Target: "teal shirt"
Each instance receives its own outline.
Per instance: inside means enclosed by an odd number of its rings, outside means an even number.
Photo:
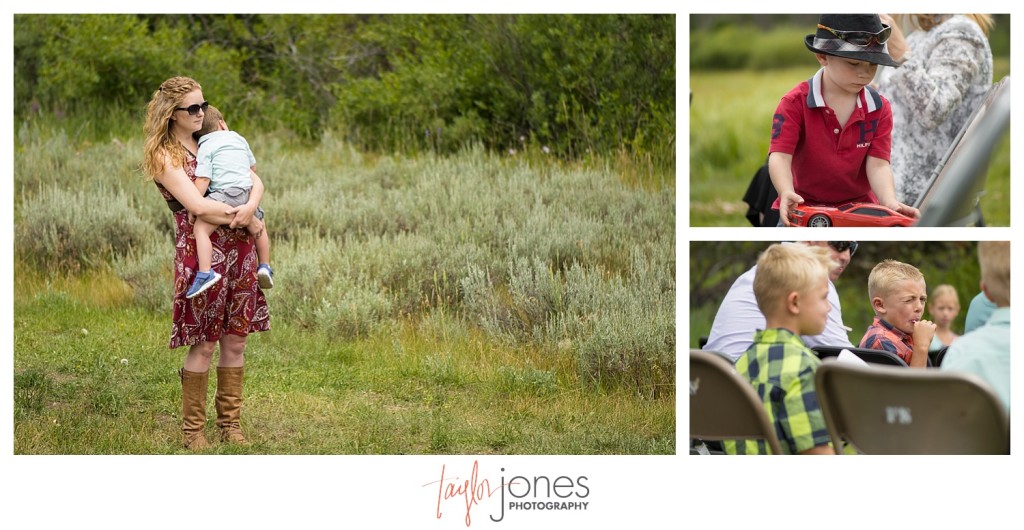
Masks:
[[[1009,412],[1010,406],[1010,307],[1002,307],[994,310],[986,323],[973,331],[962,336],[950,345],[939,369],[973,373],[987,382],[1001,399]]]
[[[983,292],[976,295],[969,304],[965,319],[965,327],[964,332],[967,333],[976,329],[986,323],[997,306],[987,298]]]
[[[196,177],[205,177],[210,179],[209,190],[214,191],[230,188],[238,188],[249,189],[253,186],[251,175],[251,168],[257,163],[247,141],[244,138],[233,131],[214,131],[200,137],[197,155],[197,166],[195,172]]]
[[[813,374],[821,362],[812,350],[808,349],[799,336],[785,329],[774,328],[756,332],[752,346],[739,358],[735,366],[738,373],[748,379],[765,406],[770,421],[774,426],[784,454],[794,454],[823,445],[829,445],[830,439],[815,391]],[[770,450],[764,441],[728,440],[723,443],[728,454],[769,454]]]

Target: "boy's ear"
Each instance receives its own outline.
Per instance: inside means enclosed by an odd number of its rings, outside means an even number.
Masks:
[[[876,296],[872,298],[871,303],[872,301],[872,308],[876,313],[885,314],[886,311],[884,301],[881,297]]]
[[[828,61],[828,56],[824,54],[818,53],[815,54],[815,55],[819,63],[823,67],[827,65]]]
[[[788,294],[785,299],[785,308],[787,313],[793,315],[799,314],[800,310],[800,292],[794,291]]]

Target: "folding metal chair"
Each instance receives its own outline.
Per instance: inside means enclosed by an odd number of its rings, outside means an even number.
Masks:
[[[1009,454],[1009,415],[997,395],[983,380],[971,374],[931,370],[908,370],[884,366],[863,366],[826,360],[815,373],[816,392],[834,447],[841,447],[844,442],[851,444],[858,452],[869,454]]]
[[[764,439],[773,454],[780,455],[782,451],[773,426],[769,420],[762,402],[748,381],[742,377],[725,357],[719,353],[690,349],[690,437],[705,440],[729,440],[734,439],[753,440]]]

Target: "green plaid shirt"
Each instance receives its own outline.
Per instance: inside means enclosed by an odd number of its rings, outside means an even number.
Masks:
[[[814,372],[821,362],[813,352],[805,346],[800,337],[786,329],[776,328],[756,332],[752,346],[736,362],[736,370],[749,380],[764,404],[770,420],[774,426],[784,454],[795,454],[830,442],[823,415],[820,409],[814,387]],[[723,443],[728,454],[771,454],[766,442],[760,440],[728,440]]]

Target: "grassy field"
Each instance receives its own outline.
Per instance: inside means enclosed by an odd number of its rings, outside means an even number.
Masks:
[[[477,151],[450,157],[399,158],[361,154],[328,137],[317,146],[298,146],[284,136],[250,137],[268,191],[265,205],[278,285],[269,294],[273,330],[249,337],[243,426],[253,445],[243,448],[214,444],[213,453],[306,454],[668,454],[675,453],[675,300],[674,194],[670,178],[658,177],[666,185],[640,185],[629,172],[548,162],[540,152],[504,158]],[[85,142],[57,129],[24,125],[16,146],[14,353],[14,449],[16,454],[180,454],[180,385],[176,375],[185,350],[168,350],[171,248],[169,215],[154,188],[136,174],[139,141]]]
[[[780,97],[798,83],[814,74],[817,66],[758,71],[691,71],[690,79],[693,97],[690,109],[690,226],[750,226],[744,215],[748,206],[741,199],[756,170],[764,163],[768,148],[771,117]],[[1009,226],[1010,182],[1010,142],[1007,134],[995,153],[989,169],[986,194],[982,201],[983,216],[989,226]],[[999,58],[995,60],[994,80],[1009,74],[1009,59]]]

